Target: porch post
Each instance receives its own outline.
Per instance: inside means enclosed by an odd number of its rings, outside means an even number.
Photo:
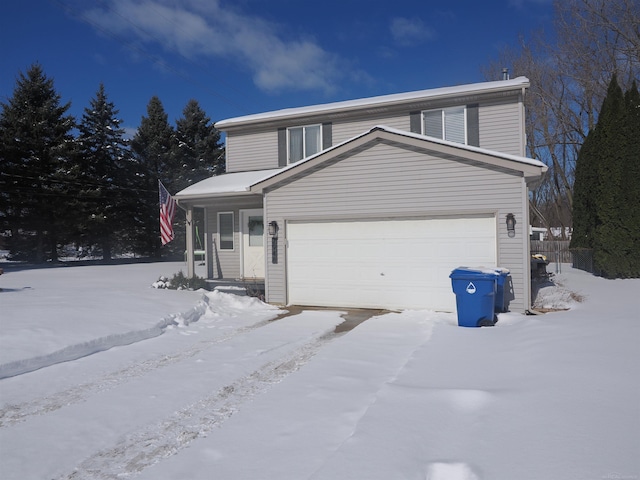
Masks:
[[[186,212],[186,224],[185,222],[186,234],[187,276],[189,278],[195,277],[195,271],[194,244],[193,240],[194,236],[194,228],[195,228],[193,220],[193,206],[188,206]]]
[[[205,251],[206,273],[206,278],[210,279],[214,278],[213,262],[215,261],[215,258],[212,246],[212,242],[210,242],[210,228],[208,218],[208,212],[206,206],[204,209],[204,225],[203,242]]]

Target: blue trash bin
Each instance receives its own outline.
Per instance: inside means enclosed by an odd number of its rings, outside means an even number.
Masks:
[[[510,274],[510,270],[503,268],[496,268],[496,284],[495,307],[495,312],[506,312],[507,308],[505,294],[505,288],[508,288],[508,284],[507,279]]]
[[[453,291],[456,295],[456,302],[458,321],[459,326],[468,327],[491,326],[495,324],[495,298],[497,287],[497,274],[493,271],[486,271],[464,267],[459,267],[450,274]]]

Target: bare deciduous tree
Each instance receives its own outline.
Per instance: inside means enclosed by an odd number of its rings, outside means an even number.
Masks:
[[[572,194],[575,162],[577,154],[589,131],[595,126],[599,109],[606,94],[607,85],[615,72],[623,89],[627,89],[634,80],[640,78],[640,0],[555,0],[554,31],[534,33],[529,39],[521,38],[517,48],[506,49],[484,69],[485,76],[490,79],[500,78],[503,67],[509,66],[513,74],[527,76],[532,83],[525,101],[527,112],[527,152],[532,157],[543,161],[550,167],[546,179],[533,194],[531,201],[532,218],[548,228],[552,226],[571,227]]]

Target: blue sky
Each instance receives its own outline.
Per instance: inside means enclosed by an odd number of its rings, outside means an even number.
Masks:
[[[72,101],[71,113],[79,118],[103,81],[109,99],[114,102],[127,129],[133,131],[139,124],[151,95],[159,96],[173,124],[190,98],[195,98],[213,121],[277,109],[482,81],[481,66],[486,65],[504,46],[517,44],[519,35],[551,26],[553,13],[552,0],[452,0],[445,2],[406,0],[383,1],[353,0],[314,2],[289,0],[7,0],[0,9],[0,101],[6,101],[12,94],[19,71],[25,72],[34,61],[41,64],[65,102]]]

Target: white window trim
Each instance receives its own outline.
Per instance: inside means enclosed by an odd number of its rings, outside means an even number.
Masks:
[[[225,212],[217,212],[217,242],[219,250],[224,251],[230,252],[236,250],[235,231],[235,216],[233,211],[229,211]],[[233,248],[223,248],[221,242],[221,235],[220,228],[221,224],[220,219],[220,215],[231,214],[232,238]]]
[[[438,111],[441,112],[441,120],[442,124],[443,140],[451,141],[446,138],[446,121],[445,123],[446,110],[457,109],[461,106],[454,106],[452,107],[446,107],[434,109],[424,110],[421,113],[420,121],[421,125],[421,133],[426,136],[425,127],[424,114],[428,112],[434,112]],[[462,106],[463,112],[463,123],[464,141],[464,145],[468,145],[468,136],[467,113],[467,105]]]
[[[319,127],[319,133],[320,131],[319,140],[319,148],[318,152],[322,151],[323,133],[323,127],[321,123],[319,124],[299,125],[286,128],[287,136],[287,164],[296,163],[310,155],[306,155],[306,129],[313,127]],[[303,157],[299,160],[292,162],[291,161],[290,144],[291,146],[290,137],[290,130],[303,128],[302,142],[303,140]]]

